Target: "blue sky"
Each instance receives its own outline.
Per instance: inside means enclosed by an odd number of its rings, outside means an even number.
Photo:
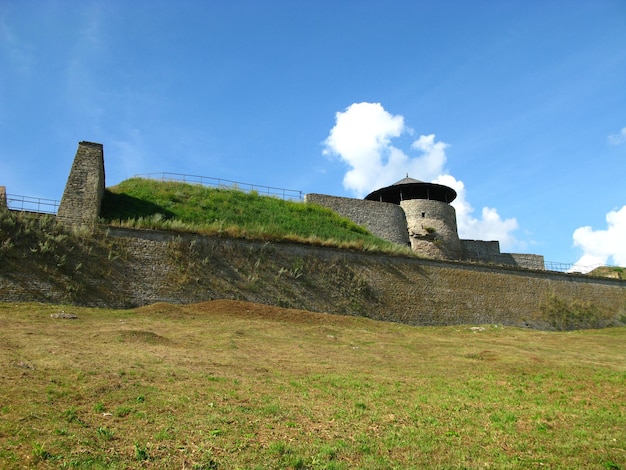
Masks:
[[[137,174],[163,171],[198,175],[340,196],[360,196],[406,176],[449,184],[461,193],[456,205],[461,238],[499,239],[503,251],[538,253],[553,262],[626,264],[626,4],[623,0],[563,1],[328,1],[324,0],[204,1],[90,1],[0,0],[0,183],[12,194],[60,199],[79,140],[103,143],[108,186]]]

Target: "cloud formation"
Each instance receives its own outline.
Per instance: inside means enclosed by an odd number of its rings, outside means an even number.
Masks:
[[[413,130],[405,125],[403,116],[393,115],[386,111],[380,103],[361,102],[352,104],[343,111],[336,113],[336,122],[325,142],[324,154],[337,156],[350,167],[343,179],[344,188],[358,197],[363,197],[371,191],[394,183],[406,175],[422,180],[447,185],[457,191],[457,198],[452,204],[456,209],[459,235],[463,239],[498,240],[503,250],[510,250],[521,245],[512,233],[518,229],[517,219],[513,218],[503,220],[495,208],[483,207],[480,219],[473,216],[473,209],[466,198],[465,184],[451,175],[446,170],[446,149],[449,145],[436,139],[434,134],[420,136],[410,144],[410,149],[418,155],[409,155],[392,143],[394,139],[407,135],[413,135]]]
[[[607,230],[594,230],[589,226],[580,227],[574,231],[573,235],[574,245],[582,249],[583,253],[581,257],[572,268],[571,271],[588,272],[600,265],[613,264],[621,266],[626,266],[626,205],[620,209],[609,212],[606,216],[607,226]]]
[[[608,141],[610,145],[616,146],[624,144],[626,144],[626,127],[625,127],[621,129],[621,131],[615,134],[612,134],[608,136]]]

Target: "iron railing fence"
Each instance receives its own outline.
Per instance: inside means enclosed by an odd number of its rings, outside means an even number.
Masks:
[[[234,189],[246,192],[255,192],[261,195],[276,197],[281,199],[302,202],[304,198],[303,192],[298,190],[274,187],[252,184],[211,177],[195,175],[182,174],[166,172],[152,173],[134,175],[139,178],[153,179],[163,181],[173,181],[197,184],[224,189]]]
[[[19,195],[7,194],[6,199],[8,209],[16,211],[41,213],[50,214],[56,214],[60,205],[60,201],[56,200]]]
[[[568,272],[576,265],[573,263],[568,263],[549,261],[544,261],[545,270],[548,271],[564,272]]]
[[[576,263],[567,263],[548,261],[544,261],[545,269],[547,271],[565,272],[576,273],[588,273],[598,268],[603,267],[612,268],[616,268],[619,266],[603,264],[587,265],[583,265]]]

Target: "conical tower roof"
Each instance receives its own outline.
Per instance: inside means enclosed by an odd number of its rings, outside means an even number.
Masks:
[[[408,175],[392,185],[374,191],[366,196],[365,199],[374,201],[387,202],[397,204],[404,200],[419,199],[435,200],[441,202],[450,203],[456,198],[457,194],[455,190],[447,186],[434,183],[429,183],[411,178]]]
[[[393,186],[405,184],[420,183],[424,183],[423,181],[412,178],[409,177],[407,173],[407,176],[404,178],[398,181],[391,186]]]

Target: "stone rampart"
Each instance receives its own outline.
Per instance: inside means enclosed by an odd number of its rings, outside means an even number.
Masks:
[[[461,259],[469,261],[483,263],[488,263],[513,266],[530,269],[537,269],[541,270],[545,269],[544,256],[532,254],[500,253],[499,241],[465,240],[461,240],[461,245],[463,252]]]
[[[365,227],[375,236],[397,244],[407,246],[409,242],[405,213],[401,207],[394,204],[317,194],[306,194],[305,202],[319,205],[329,208],[340,215],[349,219],[357,224]]]
[[[472,240],[464,239],[460,241],[463,252],[467,255],[468,259],[476,259],[474,260],[488,259],[497,256],[501,254],[500,249],[499,241],[494,241]]]
[[[554,326],[544,308],[554,301],[557,308],[555,315],[562,315],[571,305],[582,306],[581,319],[589,327],[626,324],[626,281],[508,267],[368,253],[288,243],[274,243],[166,232],[110,228],[106,237],[108,256],[90,256],[83,258],[78,275],[85,273],[82,282],[75,272],[69,280],[71,290],[48,272],[20,271],[20,264],[7,274],[0,264],[0,301],[68,301],[68,292],[77,292],[72,302],[93,306],[130,307],[160,302],[187,303],[216,299],[236,299],[334,314],[355,315],[415,325],[483,324],[489,323],[550,329]]]
[[[57,214],[57,218],[66,225],[94,227],[97,222],[99,216],[101,204],[105,188],[105,178],[103,148],[102,144],[87,142],[79,142],[78,149],[74,160],[71,169]]]
[[[6,209],[7,207],[7,202],[6,187],[4,186],[0,186],[0,209]]]
[[[480,265],[357,252],[287,243],[270,244],[251,241],[121,230],[115,229],[108,236],[121,236],[134,260],[134,276],[123,276],[124,284],[116,287],[140,304],[162,301],[179,303],[206,300],[213,285],[212,298],[235,298],[338,314],[361,315],[380,320],[417,325],[480,324],[490,323],[545,328],[550,327],[541,316],[542,305],[551,298],[557,298],[566,303],[588,303],[609,322],[617,318],[626,319],[626,282],[579,275]],[[186,253],[197,261],[211,259],[174,292],[168,294],[162,281],[179,275],[180,267],[191,260],[179,254]],[[259,270],[264,263],[270,272],[293,271],[295,266],[301,267],[295,282],[286,289],[260,285],[258,279],[265,277]],[[221,279],[227,279],[237,271],[236,279],[230,283],[231,292],[215,289],[215,281],[208,282],[209,273],[217,273]],[[172,250],[178,251],[175,265],[163,262],[172,256]],[[242,254],[244,259],[232,260],[235,253]],[[276,275],[269,275],[270,284],[276,283]],[[314,292],[312,296],[300,291],[308,289]]]
[[[545,261],[542,255],[531,254],[509,253],[505,254],[512,257],[514,261],[514,265],[528,269],[532,269],[545,270]]]

